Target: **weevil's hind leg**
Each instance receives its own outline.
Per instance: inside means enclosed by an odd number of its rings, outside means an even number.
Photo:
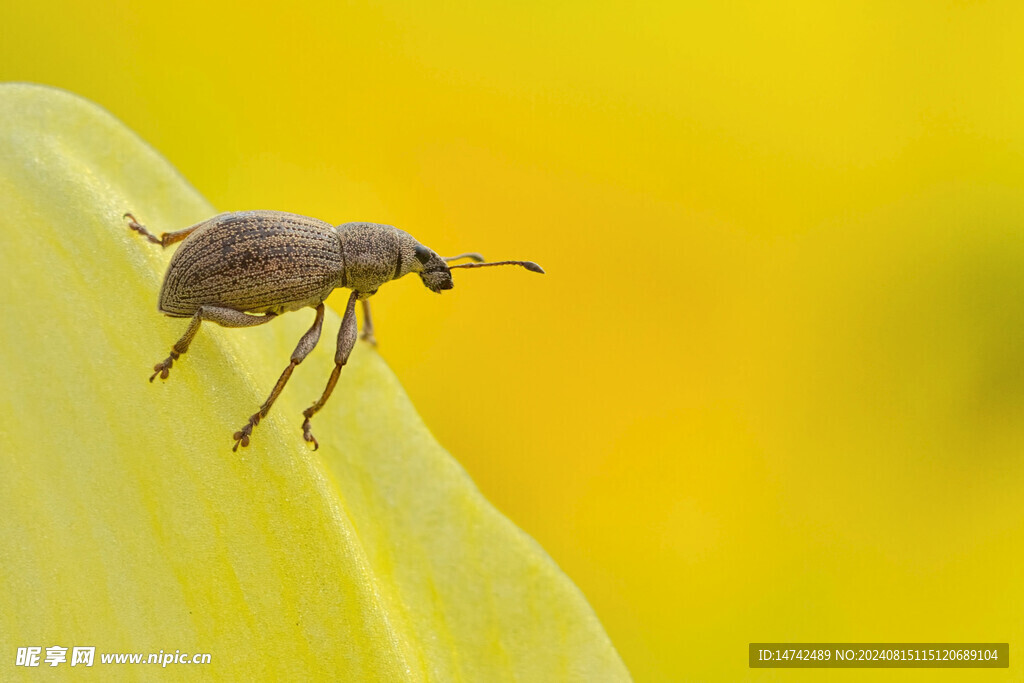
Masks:
[[[363,326],[360,338],[375,347],[378,345],[374,335],[374,330],[370,308],[369,300],[365,299],[361,301],[363,314]]]
[[[223,307],[201,306],[192,317],[190,324],[185,333],[172,348],[169,356],[163,361],[154,366],[155,373],[149,378],[151,383],[158,375],[163,379],[167,379],[169,371],[173,364],[182,354],[186,353],[196,334],[203,320],[213,322],[225,327],[246,327],[259,325],[270,321],[276,316],[272,314],[261,316],[255,316]]]
[[[159,239],[153,234],[143,225],[139,223],[132,213],[125,213],[122,217],[130,219],[127,227],[137,232],[153,243],[165,247],[185,239],[192,232],[199,227],[202,223],[178,231],[167,233],[163,233]]]
[[[303,412],[304,420],[302,427],[305,441],[313,444],[314,450],[318,448],[319,444],[312,434],[310,422],[311,417],[321,409],[330,396],[337,382],[340,371],[346,363],[357,339],[357,330],[355,312],[355,303],[358,297],[358,293],[353,291],[350,297],[340,326],[334,368],[323,393],[319,400]]]
[[[316,316],[313,325],[301,338],[292,354],[289,365],[283,372],[267,399],[261,406],[259,410],[250,417],[247,424],[233,436],[236,443],[231,450],[236,451],[239,446],[248,447],[252,430],[266,416],[287,382],[296,366],[301,363],[316,345],[320,337],[324,315],[324,304],[320,303],[316,308]]]
[[[204,223],[200,223],[195,225],[178,231],[161,233],[161,243],[163,247],[165,247],[183,240]]]

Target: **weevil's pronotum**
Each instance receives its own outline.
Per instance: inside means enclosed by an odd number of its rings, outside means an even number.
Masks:
[[[450,269],[515,264],[539,273],[545,272],[536,263],[525,261],[485,262],[479,254],[470,253],[444,258],[424,246],[406,232],[386,224],[350,223],[335,226],[314,218],[277,211],[248,211],[221,214],[185,229],[154,236],[129,213],[129,227],[161,247],[183,242],[170,261],[159,297],[158,309],[170,317],[191,317],[191,322],[166,359],[156,365],[150,380],[167,378],[174,362],[187,351],[203,320],[227,327],[248,327],[266,323],[283,313],[311,306],[317,312],[312,326],[300,339],[287,366],[266,400],[234,436],[234,449],[248,446],[253,428],[266,416],[294,370],[318,343],[324,316],[324,300],[337,287],[352,289],[338,334],[335,365],[321,397],[303,412],[303,437],[317,449],[318,444],[311,431],[310,420],[328,400],[357,339],[355,302],[362,301],[364,315],[363,338],[374,342],[368,300],[386,282],[416,272],[426,287],[436,293],[453,287]],[[458,259],[472,259],[471,263],[448,265]]]

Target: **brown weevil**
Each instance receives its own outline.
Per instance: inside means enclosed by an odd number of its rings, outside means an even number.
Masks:
[[[374,343],[368,300],[383,283],[416,272],[426,287],[436,293],[453,288],[451,269],[500,265],[519,265],[538,273],[545,272],[536,263],[525,261],[485,262],[479,254],[469,253],[443,259],[404,231],[389,225],[356,222],[334,226],[318,219],[277,211],[245,211],[220,214],[190,227],[156,237],[127,212],[130,228],[163,247],[182,242],[168,265],[159,297],[158,309],[169,317],[191,317],[191,322],[166,359],[156,365],[150,380],[167,378],[173,363],[186,353],[203,320],[227,327],[247,327],[265,324],[283,313],[311,306],[317,312],[312,326],[300,339],[286,367],[267,399],[234,436],[234,449],[248,446],[253,428],[265,417],[293,372],[319,341],[324,314],[324,300],[337,287],[352,289],[338,334],[334,368],[321,397],[303,412],[303,437],[316,448],[319,444],[311,432],[310,419],[326,403],[356,342],[355,302],[362,301],[364,315],[363,338]],[[458,259],[472,259],[471,263],[448,265]]]

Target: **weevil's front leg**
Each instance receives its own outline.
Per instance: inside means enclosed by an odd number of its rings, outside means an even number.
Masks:
[[[231,449],[236,452],[240,444],[243,448],[248,446],[252,429],[266,416],[287,382],[296,366],[301,363],[316,345],[320,337],[324,315],[324,304],[320,303],[316,308],[316,317],[312,326],[301,338],[292,354],[289,366],[284,371],[278,380],[270,395],[257,412],[252,415],[245,426],[234,434],[235,446]]]
[[[169,233],[164,232],[159,239],[154,235],[130,213],[124,213],[123,218],[130,218],[128,227],[142,235],[151,242],[165,247],[185,239],[189,234],[199,227],[202,223],[197,224],[185,229]]]
[[[360,336],[361,339],[368,342],[375,347],[378,345],[374,335],[374,331],[368,298],[361,301],[363,314],[363,327]]]
[[[175,360],[187,351],[195,336],[203,320],[213,322],[225,327],[248,327],[264,324],[277,316],[272,314],[260,316],[251,315],[228,308],[209,306],[200,306],[192,318],[190,324],[185,333],[172,348],[168,358],[154,366],[155,373],[149,378],[152,383],[158,374],[162,379],[166,379]]]
[[[475,252],[469,252],[450,257],[442,257],[442,260],[449,263],[465,258],[478,262],[483,262],[485,259],[482,254]]]
[[[321,409],[330,396],[337,382],[340,371],[347,361],[357,338],[357,329],[354,308],[359,294],[354,290],[350,297],[339,329],[338,342],[335,359],[335,366],[321,398],[303,412],[304,420],[302,427],[305,440],[314,445],[314,450],[318,448],[318,443],[311,433],[310,418]]]

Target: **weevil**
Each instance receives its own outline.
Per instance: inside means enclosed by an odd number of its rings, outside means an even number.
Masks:
[[[351,289],[338,334],[335,364],[321,397],[303,412],[302,437],[316,449],[320,445],[312,433],[310,421],[330,397],[358,338],[354,304],[359,300],[363,307],[363,338],[375,344],[368,300],[384,283],[416,272],[426,287],[436,293],[453,288],[451,269],[515,264],[537,273],[545,272],[535,263],[527,261],[486,262],[477,252],[442,258],[404,231],[389,225],[359,222],[334,225],[315,218],[278,211],[245,211],[220,214],[187,228],[156,237],[130,213],[124,214],[130,228],[163,248],[181,242],[166,271],[159,296],[158,310],[171,317],[192,318],[184,334],[173,346],[168,357],[155,365],[150,380],[168,378],[172,364],[185,354],[204,320],[226,327],[249,327],[268,323],[279,315],[307,307],[316,309],[314,323],[300,339],[286,367],[264,403],[233,436],[233,451],[248,446],[253,429],[268,413],[293,372],[319,342],[327,296],[336,288]],[[460,259],[470,259],[468,263],[449,265]]]

